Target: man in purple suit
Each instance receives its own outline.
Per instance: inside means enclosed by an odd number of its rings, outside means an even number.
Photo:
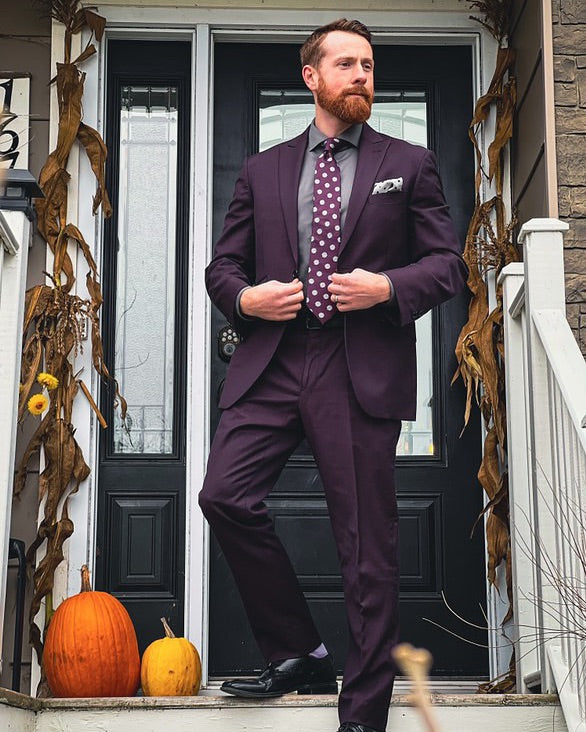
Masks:
[[[376,132],[366,124],[373,100],[373,55],[369,30],[361,22],[342,19],[314,31],[301,48],[302,76],[315,98],[315,121],[302,135],[246,160],[205,280],[211,299],[243,336],[230,364],[220,402],[223,412],[212,446],[200,504],[232,570],[257,642],[268,664],[260,677],[225,682],[221,689],[234,695],[262,699],[289,693],[337,693],[333,663],[314,624],[289,559],[274,530],[264,502],[291,453],[305,436],[310,444],[322,479],[342,571],[349,630],[349,646],[339,700],[340,732],[381,732],[385,730],[395,671],[390,653],[398,637],[397,507],[394,486],[395,451],[402,419],[414,420],[416,399],[415,318],[462,290],[467,274],[431,151]]]

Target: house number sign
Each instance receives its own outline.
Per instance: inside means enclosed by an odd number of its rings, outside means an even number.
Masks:
[[[26,77],[12,77],[0,78],[0,168],[9,168],[28,169],[29,157],[29,99],[30,79]]]

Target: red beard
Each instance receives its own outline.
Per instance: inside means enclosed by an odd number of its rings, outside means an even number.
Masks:
[[[372,95],[363,87],[358,87],[349,89],[336,94],[329,92],[323,80],[320,77],[316,93],[317,102],[321,107],[342,121],[348,124],[357,124],[365,122],[370,116],[373,99]]]

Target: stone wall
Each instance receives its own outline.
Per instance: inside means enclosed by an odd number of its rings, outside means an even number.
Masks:
[[[568,319],[584,354],[586,355],[586,4],[585,0],[552,0],[553,21],[554,64],[557,164],[559,207],[559,216],[571,226],[567,235],[565,257],[567,313]]]

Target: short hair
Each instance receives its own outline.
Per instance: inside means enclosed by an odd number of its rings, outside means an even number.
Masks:
[[[371,44],[371,33],[365,25],[357,20],[349,20],[345,18],[340,18],[328,24],[318,28],[306,39],[300,50],[301,66],[310,65],[316,69],[323,57],[322,44],[323,40],[327,34],[336,31],[340,31],[357,34],[364,38]]]

